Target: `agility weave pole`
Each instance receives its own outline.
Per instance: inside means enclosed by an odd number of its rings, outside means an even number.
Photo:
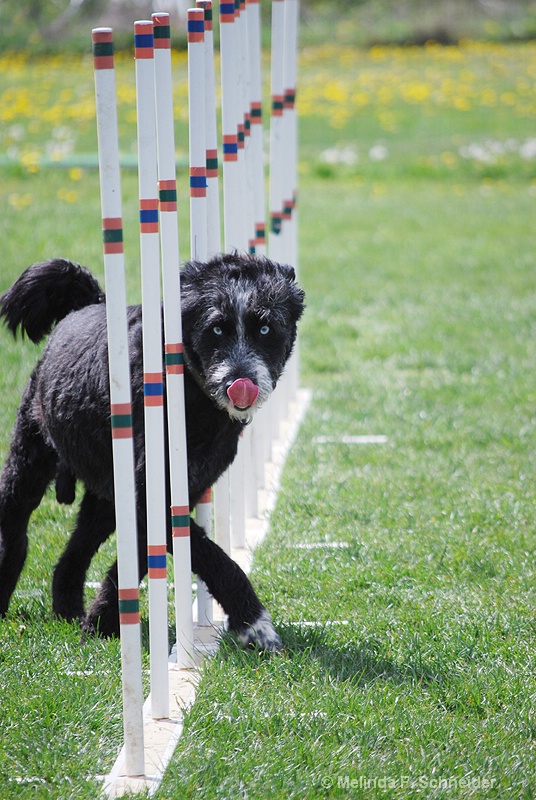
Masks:
[[[177,667],[191,667],[193,663],[193,625],[191,612],[192,594],[190,575],[190,540],[184,386],[184,365],[181,315],[176,313],[181,303],[179,272],[179,249],[176,176],[169,15],[156,13],[152,16],[154,35],[156,130],[158,149],[158,180],[162,265],[166,390],[170,473],[171,519],[173,543],[173,564],[175,608],[176,660]]]
[[[193,703],[198,660],[215,648],[224,623],[206,590],[198,585],[195,639],[192,613],[182,334],[180,314],[179,253],[173,119],[169,15],[157,12],[150,21],[136,22],[134,30],[137,96],[140,232],[143,321],[144,409],[146,430],[149,618],[151,673],[151,692],[144,705],[141,690],[141,651],[132,468],[118,466],[120,474],[129,473],[132,497],[125,493],[123,501],[133,506],[130,551],[120,542],[118,517],[118,561],[125,559],[131,570],[120,584],[121,635],[126,627],[137,632],[137,640],[127,634],[128,654],[122,652],[124,747],[110,775],[105,778],[105,793],[112,798],[140,790],[155,792],[182,730],[182,709]],[[223,221],[225,248],[265,253],[265,241],[260,52],[260,17],[258,0],[220,6],[223,160]],[[274,432],[269,427],[274,415],[263,411],[260,426],[241,443],[235,479],[224,476],[214,488],[214,524],[217,540],[247,572],[254,546],[264,537],[277,492],[279,475],[310,398],[305,391],[290,399],[285,391],[287,408],[278,407]],[[191,257],[202,261],[221,249],[211,1],[198,0],[198,8],[188,11],[188,70],[189,80]],[[120,300],[106,262],[110,241],[122,257],[117,270],[122,282],[123,338],[126,334],[124,276],[112,30],[99,28],[93,32],[107,295],[110,305],[112,292]],[[177,643],[168,662],[165,502],[162,498],[163,450],[164,444],[162,339],[160,325],[160,258],[162,267],[165,364],[171,470],[171,510]],[[127,397],[112,398],[112,434],[115,440],[132,445],[132,433],[123,417],[115,423],[117,412],[130,410],[130,382]],[[196,519],[209,533],[212,526],[212,499],[209,491],[196,508]],[[295,51],[285,57],[288,64],[295,60],[297,24],[289,23],[282,40]],[[295,153],[286,156],[286,185],[295,187]],[[297,15],[297,0],[273,0],[273,7],[293,5]],[[116,206],[105,209],[105,198],[111,190]],[[291,262],[278,241],[279,260]],[[122,341],[110,326],[116,347]],[[117,483],[116,498],[126,491]],[[101,83],[105,85],[106,100],[103,106]],[[112,123],[105,109],[113,106]],[[270,162],[282,151],[272,150]],[[250,479],[244,490],[246,472]]]
[[[101,175],[101,200],[105,275],[107,294],[107,317],[109,348],[110,392],[118,566],[119,613],[120,617],[125,765],[128,774],[144,774],[145,768],[142,711],[141,635],[140,631],[136,512],[130,371],[129,367],[123,244],[123,233],[114,63],[112,33],[110,29],[95,29],[93,39],[99,159]]]
[[[167,683],[168,631],[166,564],[167,545],[166,540],[165,454],[164,441],[164,395],[162,353],[160,271],[160,243],[158,217],[157,158],[153,24],[139,21],[135,26],[135,54],[138,133],[138,159],[142,304],[142,334],[143,350],[146,483],[147,509],[149,616],[151,620],[150,641],[151,715],[156,718],[167,718],[169,711],[168,687]]]

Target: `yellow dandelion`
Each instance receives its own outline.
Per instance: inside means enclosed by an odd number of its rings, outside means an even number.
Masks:
[[[40,153],[35,150],[27,150],[21,153],[20,159],[21,165],[30,173],[36,173],[39,171],[40,163]]]
[[[451,168],[455,166],[458,161],[457,157],[455,153],[451,151],[443,151],[440,156],[441,161],[448,167]]]
[[[76,182],[81,181],[84,176],[84,170],[79,167],[74,167],[69,170],[68,174],[71,181]]]
[[[58,199],[71,204],[76,203],[78,199],[78,191],[71,189],[67,189],[62,187],[58,190],[57,195]]]
[[[15,193],[10,193],[7,199],[9,205],[17,211],[22,211],[27,208],[31,204],[32,200],[32,196],[28,193],[23,194]]]

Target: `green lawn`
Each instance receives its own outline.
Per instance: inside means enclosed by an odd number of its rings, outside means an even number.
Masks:
[[[535,46],[370,50],[309,49],[303,54],[302,156],[300,185],[301,275],[308,301],[301,337],[302,383],[314,389],[312,405],[290,457],[269,534],[256,555],[252,580],[274,617],[286,647],[282,657],[269,658],[242,651],[229,639],[206,669],[177,750],[157,797],[292,799],[341,798],[532,798],[536,797],[535,562],[536,255],[534,251],[535,157],[528,157],[535,130]],[[80,647],[77,629],[52,619],[49,580],[75,510],[58,508],[50,494],[32,522],[30,555],[8,619],[0,624],[0,798],[95,798],[99,786],[96,776],[110,770],[122,740],[117,642],[92,641]],[[2,291],[29,262],[60,254],[89,264],[102,276],[98,186],[95,172],[43,168],[18,157],[1,171]],[[4,456],[18,401],[37,351],[0,333],[3,424],[0,449]],[[124,176],[130,299],[137,298],[136,175]],[[56,122],[13,120],[37,152],[44,152]],[[90,152],[91,130],[81,122],[74,134],[73,155]],[[94,581],[102,574],[114,549],[111,542],[90,572]],[[356,444],[346,438],[382,434],[384,443]],[[123,131],[126,143],[133,140],[127,107]],[[85,79],[66,78],[83,95]]]

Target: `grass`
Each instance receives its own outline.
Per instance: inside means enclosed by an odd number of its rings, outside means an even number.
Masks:
[[[534,133],[534,95],[521,78],[535,70],[533,45],[341,51],[322,48],[303,53],[302,159],[300,184],[301,274],[309,302],[301,337],[302,383],[313,388],[313,402],[290,458],[269,535],[256,555],[252,580],[275,619],[287,649],[278,659],[243,651],[229,638],[206,669],[183,735],[157,798],[391,798],[533,798],[536,792],[535,643],[535,349],[534,162],[520,151]],[[80,647],[77,629],[52,619],[49,594],[51,572],[73,520],[74,509],[59,509],[50,494],[32,521],[30,557],[7,620],[0,625],[1,698],[0,797],[95,798],[100,774],[109,771],[122,740],[117,642],[92,641]],[[1,290],[30,262],[53,255],[68,255],[101,270],[98,180],[92,169],[43,169],[23,152],[45,153],[57,123],[20,112],[9,124],[20,126],[17,155],[1,169],[3,267]],[[4,456],[18,401],[37,351],[1,332],[3,426],[0,454]],[[73,157],[90,151],[91,122],[68,125]],[[136,175],[124,175],[126,229],[136,231]],[[517,142],[482,158],[462,156],[461,149],[488,142]],[[138,297],[136,234],[127,250],[130,298]],[[345,435],[384,434],[385,444],[356,445],[337,443]],[[90,579],[101,577],[114,550],[109,542],[92,567]],[[88,98],[92,79],[72,71],[64,79]],[[125,91],[123,142],[134,140]],[[20,83],[37,79],[32,66],[21,64]],[[450,79],[450,100],[437,92]],[[42,93],[60,97],[54,81]],[[381,99],[389,86],[395,97],[388,103]],[[379,145],[382,159],[369,155]]]
[[[307,193],[307,210],[318,222],[302,243],[304,272],[310,307],[303,329],[303,379],[315,389],[313,406],[293,451],[270,535],[256,556],[254,581],[281,625],[287,652],[282,659],[268,662],[228,647],[210,667],[160,798],[172,795],[172,787],[205,797],[247,797],[349,797],[347,779],[390,783],[381,796],[392,797],[431,797],[466,797],[465,778],[477,797],[533,797],[534,680],[530,665],[534,639],[534,479],[533,351],[534,285],[528,264],[530,196],[522,186],[509,202],[499,194],[483,203],[477,187],[460,199],[426,183],[398,183],[376,202],[339,182],[313,197],[312,186]],[[319,433],[336,438],[348,434],[387,434],[388,444],[363,446],[314,444]],[[338,230],[324,240],[319,215],[338,196]],[[357,218],[367,245],[357,249],[350,234]],[[370,243],[382,225],[381,247]],[[441,215],[441,231],[426,220]],[[297,548],[303,542],[320,544],[316,550]],[[354,797],[368,796],[354,785]],[[348,545],[333,550],[331,541]]]

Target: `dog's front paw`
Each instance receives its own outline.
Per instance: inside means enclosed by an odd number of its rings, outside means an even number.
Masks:
[[[241,642],[244,647],[253,646],[263,651],[278,653],[282,651],[283,647],[281,640],[274,628],[271,618],[268,612],[264,609],[259,616],[256,621],[243,627],[237,631],[238,636]]]

